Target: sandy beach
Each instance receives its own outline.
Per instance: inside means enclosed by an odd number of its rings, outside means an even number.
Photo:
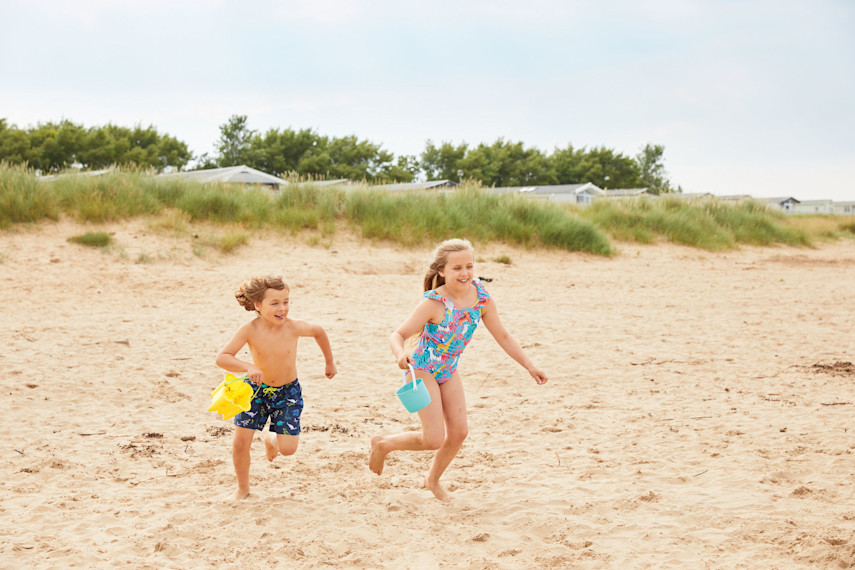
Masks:
[[[620,244],[614,258],[476,244],[477,270],[498,305],[503,321],[551,381],[540,387],[480,328],[460,361],[469,407],[470,436],[443,479],[455,496],[450,505],[441,503],[420,486],[432,453],[394,453],[379,478],[366,467],[370,436],[419,427],[393,394],[401,381],[387,338],[418,302],[430,248],[413,250],[337,234],[329,247],[309,245],[306,236],[260,235],[230,256],[200,247],[192,236],[164,236],[141,221],[90,228],[65,221],[0,231],[2,424],[6,436],[0,446],[0,568],[658,568],[855,568],[855,241],[847,240],[810,248],[766,247],[714,253],[671,245]],[[332,381],[324,378],[324,359],[312,340],[301,341],[298,365],[305,403],[300,450],[269,464],[258,435],[253,445],[252,495],[238,504],[224,500],[235,488],[230,446],[233,426],[208,410],[210,392],[224,376],[213,359],[237,328],[253,316],[237,304],[232,293],[249,275],[281,273],[291,287],[291,316],[321,324],[329,334],[339,373]],[[88,231],[110,231],[116,245],[107,252],[72,244],[66,238]]]

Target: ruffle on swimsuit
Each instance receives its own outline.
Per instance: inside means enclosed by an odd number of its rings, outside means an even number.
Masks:
[[[456,308],[450,300],[440,295],[434,290],[426,291],[423,297],[442,301],[446,308],[445,315],[441,324],[427,322],[413,355],[415,368],[424,370],[434,375],[437,382],[441,384],[451,377],[456,368],[459,357],[470,340],[481,318],[481,310],[491,298],[478,278],[473,280],[478,296],[476,304],[471,307]]]

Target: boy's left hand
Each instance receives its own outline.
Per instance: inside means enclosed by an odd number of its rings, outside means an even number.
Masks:
[[[535,367],[532,367],[529,371],[530,375],[534,378],[537,384],[540,385],[545,384],[548,380],[547,375]]]
[[[337,371],[336,367],[334,363],[330,363],[326,365],[325,370],[325,376],[329,379],[331,379],[336,375]]]

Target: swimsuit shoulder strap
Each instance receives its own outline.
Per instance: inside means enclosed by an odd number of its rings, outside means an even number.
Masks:
[[[484,306],[490,300],[490,296],[479,279],[474,279],[473,282],[476,288],[478,296],[478,301],[476,307],[480,308]]]
[[[437,300],[442,302],[445,306],[447,311],[452,311],[454,307],[452,302],[448,299],[438,294],[435,289],[430,289],[432,290],[425,291],[423,295],[425,299],[426,298]]]

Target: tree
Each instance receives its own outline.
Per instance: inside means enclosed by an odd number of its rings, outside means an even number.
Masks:
[[[59,123],[40,123],[34,128],[29,130],[30,149],[26,160],[34,168],[43,172],[55,172],[70,166],[76,162],[76,155],[82,146],[85,133],[83,127],[66,120]]]
[[[456,146],[449,142],[443,142],[440,147],[436,147],[430,139],[426,143],[425,149],[421,154],[420,159],[420,168],[424,173],[427,180],[458,180],[458,170],[460,170],[460,162],[465,158],[468,148],[466,142]]]
[[[324,176],[328,178],[345,178],[353,180],[385,181],[392,178],[393,173],[403,174],[403,172],[397,171],[392,153],[384,150],[378,145],[366,140],[360,140],[354,135],[337,138],[319,137],[316,144],[303,155],[298,164],[297,171],[303,175]]]
[[[634,160],[605,147],[595,147],[589,151],[584,148],[580,149],[574,149],[571,144],[564,149],[556,149],[549,159],[559,184],[581,184],[590,182],[602,188],[628,188],[637,186],[639,182],[639,171]]]
[[[8,125],[6,119],[0,119],[0,161],[3,161],[16,164],[21,164],[26,162],[29,155],[30,147],[30,142],[26,131],[20,130],[14,125]]]
[[[501,138],[491,145],[480,144],[477,148],[471,150],[458,164],[467,178],[478,180],[485,186],[521,186],[555,184],[555,179],[545,155],[537,148],[524,148],[522,142],[506,142]]]
[[[247,127],[247,115],[233,115],[220,128],[220,137],[217,143],[217,148],[219,155],[217,162],[221,167],[245,165],[251,162],[251,140],[254,132]]]
[[[249,161],[245,164],[274,175],[297,172],[299,168],[300,160],[320,142],[321,138],[310,129],[295,131],[291,129],[278,130],[270,129],[263,135],[254,135],[250,141]]]
[[[89,128],[86,132],[76,156],[77,161],[85,168],[94,169],[107,168],[113,165],[133,165],[145,168],[153,168],[160,171],[170,166],[180,168],[186,165],[192,156],[185,143],[167,135],[160,135],[153,126],[144,128],[140,125],[130,128],[109,124],[105,126]]]
[[[640,173],[641,184],[648,189],[649,193],[656,194],[678,192],[683,191],[679,187],[675,190],[671,188],[666,171],[662,163],[663,159],[664,149],[664,145],[652,145],[648,143],[641,150],[636,159]]]

